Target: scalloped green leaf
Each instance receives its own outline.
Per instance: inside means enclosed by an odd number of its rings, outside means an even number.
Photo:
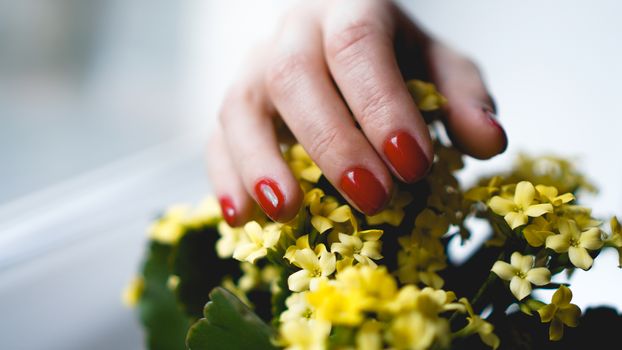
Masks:
[[[145,284],[138,306],[141,321],[145,329],[146,345],[149,350],[185,350],[185,336],[191,324],[190,320],[182,311],[173,292],[167,286],[167,281],[170,273],[169,260],[172,250],[172,246],[151,242],[148,255],[143,268],[143,276]]]
[[[206,304],[204,310],[204,317],[194,324],[189,330],[186,341],[188,348],[192,350],[243,350],[247,349],[264,350],[272,350],[277,348],[270,342],[273,335],[272,329],[265,323],[251,310],[230,292],[218,286],[210,294],[211,301]]]

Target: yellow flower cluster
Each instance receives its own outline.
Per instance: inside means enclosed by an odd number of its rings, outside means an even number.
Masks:
[[[175,245],[188,230],[209,225],[217,227],[220,237],[215,247],[219,258],[239,260],[243,275],[236,281],[225,279],[225,286],[250,306],[246,293],[260,286],[284,302],[284,308],[274,315],[279,328],[275,343],[289,350],[318,349],[447,349],[455,339],[477,335],[484,344],[496,349],[500,344],[493,325],[476,312],[483,309],[481,300],[458,299],[455,294],[444,290],[443,272],[449,267],[446,241],[459,234],[463,241],[471,237],[464,220],[475,215],[487,219],[493,230],[493,236],[488,243],[500,247],[502,252],[498,260],[485,268],[492,270],[488,281],[498,278],[505,282],[522,310],[529,314],[539,313],[542,322],[550,322],[550,339],[561,339],[564,325],[575,327],[581,312],[570,300],[572,295],[568,287],[560,286],[550,304],[546,305],[532,298],[532,289],[549,285],[554,274],[577,267],[586,270],[592,266],[594,258],[603,247],[615,248],[619,253],[622,267],[622,229],[616,217],[610,220],[610,234],[605,234],[589,209],[576,204],[577,189],[594,189],[568,162],[551,157],[537,158],[522,157],[513,172],[484,179],[476,187],[463,191],[454,173],[463,168],[462,153],[434,135],[435,158],[428,176],[415,186],[396,185],[388,206],[374,216],[362,216],[331,188],[322,188],[322,172],[300,145],[294,144],[284,150],[284,157],[305,194],[302,206],[294,220],[277,224],[261,213],[241,227],[231,227],[223,221],[216,201],[210,197],[196,209],[186,206],[173,206],[149,228],[150,238],[161,243]],[[417,81],[406,84],[419,108],[426,113],[437,110],[446,102],[433,85]],[[127,292],[128,303],[138,300],[141,286],[139,278]]]
[[[328,348],[330,333],[348,334],[348,344],[358,349],[427,349],[433,346],[446,347],[449,343],[449,320],[440,315],[449,311],[466,312],[465,303],[457,301],[453,293],[428,287],[421,289],[412,284],[399,288],[396,280],[387,272],[386,268],[359,264],[345,269],[337,273],[335,279],[320,281],[314,290],[292,294],[287,300],[288,310],[281,315],[280,338],[281,344],[287,349],[323,349]],[[487,334],[491,334],[492,326],[481,319],[479,322],[490,330]],[[470,326],[476,333],[483,326]],[[490,346],[498,347],[498,338],[496,343]]]

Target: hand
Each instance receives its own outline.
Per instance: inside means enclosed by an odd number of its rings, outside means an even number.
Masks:
[[[445,107],[445,123],[454,143],[466,153],[478,158],[489,158],[503,151],[507,144],[505,133],[494,117],[495,108],[476,66],[470,61],[432,38],[414,23],[393,2],[377,0],[328,0],[303,3],[285,16],[281,28],[270,42],[258,48],[251,56],[244,73],[230,89],[221,109],[220,128],[211,139],[209,150],[209,173],[216,193],[220,199],[225,219],[232,225],[242,224],[252,212],[251,196],[272,219],[285,222],[295,216],[304,195],[280,153],[274,126],[275,118],[281,118],[330,181],[354,207],[368,215],[378,212],[386,203],[393,184],[392,174],[401,181],[413,183],[425,175],[433,159],[433,148],[427,126],[406,88],[404,81],[415,77],[434,82],[449,102]]]

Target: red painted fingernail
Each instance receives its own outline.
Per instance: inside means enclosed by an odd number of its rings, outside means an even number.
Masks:
[[[502,135],[503,139],[503,147],[500,153],[503,153],[507,148],[508,142],[507,135],[504,129],[500,124],[497,119],[496,115],[492,110],[485,107],[484,106],[483,110],[486,116],[486,119],[490,125],[494,128]]]
[[[272,219],[276,219],[284,203],[284,197],[276,182],[267,178],[262,178],[255,185],[255,192],[259,203],[265,213]]]
[[[229,196],[223,196],[219,198],[219,201],[223,217],[227,223],[231,226],[234,226],[236,213],[235,206],[234,208],[233,202]]]
[[[384,144],[384,151],[385,155],[392,165],[395,170],[402,178],[406,182],[411,183],[423,177],[429,168],[429,161],[417,143],[412,136],[405,132],[399,131],[394,134],[387,139]]]
[[[345,171],[342,176],[340,184],[341,188],[354,203],[367,215],[372,215],[376,213],[380,210],[387,200],[387,194],[384,188],[376,177],[369,171],[360,167],[354,167]]]

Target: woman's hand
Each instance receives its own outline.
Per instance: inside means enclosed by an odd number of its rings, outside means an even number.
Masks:
[[[393,2],[376,0],[327,0],[306,2],[286,15],[280,29],[270,42],[254,51],[243,75],[230,89],[221,109],[220,128],[211,139],[209,150],[209,173],[227,221],[232,225],[242,224],[252,213],[252,197],[274,220],[287,221],[296,215],[303,198],[301,189],[281,155],[274,127],[275,118],[281,118],[330,181],[356,208],[369,215],[378,212],[387,202],[393,184],[392,174],[401,181],[412,183],[425,175],[433,159],[433,149],[427,126],[406,88],[405,81],[414,77],[433,81],[448,100],[445,123],[455,145],[474,157],[489,158],[503,151],[508,143],[505,134],[495,118],[493,103],[477,68],[472,62],[433,39],[419,28]]]

